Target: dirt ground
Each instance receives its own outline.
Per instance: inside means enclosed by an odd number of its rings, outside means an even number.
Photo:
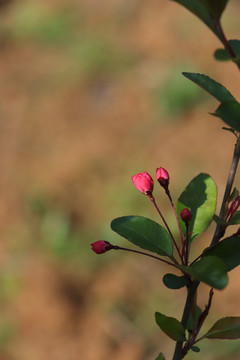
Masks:
[[[181,290],[174,294],[162,284],[162,277],[168,269],[146,259],[122,254],[106,254],[100,257],[91,252],[90,243],[99,239],[113,240],[121,244],[126,243],[110,231],[109,224],[113,218],[131,213],[158,218],[144,197],[132,187],[131,175],[145,170],[154,175],[156,167],[163,166],[170,172],[172,193],[175,200],[194,176],[201,172],[210,173],[218,187],[219,204],[223,193],[234,144],[233,135],[220,129],[224,124],[208,114],[217,109],[218,103],[193,86],[181,75],[181,71],[198,72],[208,75],[226,86],[236,98],[240,98],[239,80],[236,66],[231,63],[221,63],[214,60],[212,52],[221,45],[209,30],[178,4],[164,0],[120,0],[22,1],[8,1],[0,2],[0,191],[1,259],[0,288],[0,360],[153,360],[161,350],[169,360],[173,351],[173,344],[154,324],[155,310],[180,318],[186,294]],[[220,317],[239,314],[238,269],[231,273],[229,287],[222,292],[216,291],[214,302],[215,311],[210,315],[209,326]],[[202,355],[192,353],[185,359],[194,360],[201,357],[207,360],[237,360],[240,356],[240,342],[217,342],[205,341],[201,346]],[[236,0],[231,0],[223,20],[228,38],[239,38],[240,3]],[[166,215],[172,222],[172,215],[164,195],[159,191],[157,196]],[[195,246],[195,252],[206,247],[211,237],[212,227]],[[208,287],[203,287],[199,293],[199,302],[203,308],[208,296]],[[240,178],[238,173],[235,181],[238,187]]]

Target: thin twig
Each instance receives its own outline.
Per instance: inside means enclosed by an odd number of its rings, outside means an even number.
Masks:
[[[204,310],[200,316],[198,320],[197,330],[196,328],[196,330],[188,341],[185,345],[183,349],[183,353],[186,355],[191,347],[202,339],[203,337],[200,338],[196,340],[196,338],[199,333],[206,318],[208,314],[212,303],[212,299],[214,294],[213,288],[210,289],[209,295],[208,304],[206,305]]]
[[[185,244],[186,248],[185,253],[185,262],[186,266],[188,266],[189,254],[189,231],[188,233],[189,229],[189,223],[187,222],[185,223],[186,227],[186,235]]]
[[[223,199],[221,209],[219,214],[219,218],[223,220],[225,211],[225,207],[229,197],[231,193],[232,188],[238,165],[239,161],[240,153],[240,138],[239,136],[235,145],[232,162],[231,165],[227,182]],[[215,233],[214,234],[212,241],[211,246],[215,244],[224,236],[225,230],[221,224],[217,224]]]
[[[173,209],[177,222],[180,235],[182,243],[184,242],[184,235],[181,228],[179,220],[176,209],[175,204],[174,204],[169,190],[167,188],[166,193],[169,199]]]
[[[173,266],[178,269],[178,267],[174,264],[177,264],[176,260],[174,258],[170,258],[175,262],[173,263],[172,263],[159,257],[153,255],[140,251],[132,249],[121,247],[116,245],[112,245],[112,249],[117,250],[123,250],[125,251],[132,252],[143,255],[150,257],[165,263],[169,265]]]
[[[180,252],[179,248],[171,231],[168,225],[159,208],[157,204],[156,203],[155,199],[152,195],[150,196],[149,197],[151,201],[155,207],[163,222],[167,230],[171,237],[175,247],[183,264],[183,259]]]
[[[234,50],[229,42],[226,37],[221,24],[220,20],[214,19],[212,19],[213,23],[213,25],[218,34],[219,38],[222,42],[224,46],[226,51],[228,52],[232,59],[236,58],[236,54]],[[235,63],[240,70],[240,63],[239,65],[236,61]]]

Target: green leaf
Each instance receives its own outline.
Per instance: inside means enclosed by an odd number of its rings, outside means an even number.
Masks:
[[[183,6],[195,15],[207,25],[219,38],[219,35],[213,25],[213,22],[210,15],[207,10],[206,6],[199,1],[197,0],[172,0],[182,5]]]
[[[232,58],[230,55],[224,48],[218,49],[215,51],[214,56],[217,59],[215,60],[224,61],[234,60],[233,59],[236,61],[240,56],[240,40],[229,40],[229,44],[230,44],[236,56],[236,58]]]
[[[199,261],[195,263],[190,267],[178,265],[179,269],[183,270],[186,273],[193,277],[193,278],[203,282],[212,287],[221,290],[227,286],[228,280],[226,269],[226,266],[223,261],[215,256],[205,256],[207,257],[202,257]]]
[[[192,219],[189,223],[189,232],[192,233],[191,237],[192,241],[196,238],[207,229],[211,222],[215,211],[217,195],[217,189],[215,184],[211,177],[207,174],[201,173],[194,178],[183,192],[179,198],[177,204],[177,211],[179,218],[180,224],[184,233],[185,231],[185,223],[181,220],[180,213],[183,208],[187,208],[191,211],[192,215]]]
[[[161,226],[157,223],[147,218],[138,216],[126,216],[117,218],[112,221],[111,225],[111,229],[134,244],[144,249],[158,254],[164,256],[168,256],[172,257],[173,251],[173,245],[172,240],[168,232]]]
[[[240,265],[240,236],[235,236],[237,237],[228,238],[217,243],[213,248],[208,250],[204,256],[205,257],[211,256],[209,257],[215,256],[222,260],[225,263],[227,271],[231,271],[231,270]]]
[[[219,61],[232,61],[236,63],[236,64],[240,64],[240,56],[233,57],[232,58],[226,50],[222,49],[217,49],[214,54],[215,59]]]
[[[233,215],[232,219],[227,223],[230,225],[235,225],[240,224],[240,211],[235,211],[237,212]]]
[[[191,312],[189,318],[187,326],[187,329],[190,333],[193,329],[193,316],[194,318],[194,326],[195,330],[197,328],[198,320],[200,316],[202,313],[202,311],[200,307],[198,306],[196,306],[195,314],[192,313],[194,312]]]
[[[221,49],[216,49],[214,53],[214,58],[219,61],[227,61],[232,60],[232,58],[228,52],[224,49],[220,48]]]
[[[240,56],[238,56],[233,58],[232,57],[232,61],[236,63],[236,64],[240,64]]]
[[[156,322],[163,332],[172,339],[176,341],[184,341],[186,340],[184,327],[183,326],[177,319],[170,317],[168,317],[156,311],[155,316]]]
[[[233,201],[238,194],[238,191],[236,187],[235,186],[228,200],[228,202],[229,202]]]
[[[208,11],[212,18],[219,20],[227,4],[228,0],[200,0],[206,7]]]
[[[235,99],[227,89],[222,85],[204,74],[194,73],[183,72],[182,74],[187,78],[189,79],[198,85],[205,90],[210,94],[215,97],[218,101],[223,102],[229,101],[231,100],[235,100]]]
[[[219,319],[213,326],[203,337],[203,338],[214,339],[239,339],[240,337],[240,317],[224,317],[226,318]]]
[[[165,358],[163,354],[164,353],[160,353],[156,359],[157,360],[165,360]]]
[[[170,289],[179,289],[185,286],[188,282],[188,281],[185,276],[179,276],[169,273],[167,274],[165,274],[163,278],[163,282],[166,287]]]
[[[196,346],[192,346],[190,349],[194,352],[198,353],[199,351],[200,353],[200,348]]]
[[[222,119],[225,123],[238,132],[240,132],[240,104],[236,101],[226,101],[228,102],[223,102],[218,108],[215,113],[211,114]]]

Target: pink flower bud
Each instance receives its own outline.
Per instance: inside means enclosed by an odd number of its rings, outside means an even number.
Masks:
[[[108,242],[103,240],[99,240],[91,244],[92,248],[92,249],[96,254],[100,254],[104,253],[113,248],[113,246]]]
[[[181,211],[180,215],[182,220],[186,223],[187,223],[191,220],[192,216],[192,214],[190,210],[186,208],[185,208]]]
[[[154,184],[154,182],[152,178],[148,173],[144,171],[145,172],[140,173],[136,175],[132,176],[132,179],[133,183],[138,190],[144,194],[149,195],[149,194],[151,195],[153,190]]]
[[[157,168],[156,173],[156,177],[161,186],[166,190],[168,189],[169,182],[170,178],[168,172],[164,168],[160,167],[161,168]]]

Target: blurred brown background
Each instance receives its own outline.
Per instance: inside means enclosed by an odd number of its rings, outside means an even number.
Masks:
[[[131,175],[146,170],[154,176],[156,167],[163,166],[170,172],[172,194],[175,200],[190,180],[200,172],[210,173],[218,186],[221,199],[231,159],[234,141],[233,135],[221,130],[222,123],[208,114],[216,109],[218,104],[181,75],[182,71],[205,73],[226,86],[235,97],[239,98],[239,76],[236,66],[230,63],[218,63],[212,58],[213,51],[221,45],[211,32],[192,15],[175,3],[165,0],[91,0],[13,1],[1,0],[0,5],[0,220],[1,227],[0,316],[0,360],[153,360],[161,350],[170,360],[174,344],[158,328],[154,321],[155,310],[180,319],[185,297],[184,289],[173,292],[162,285],[162,277],[168,269],[143,257],[113,252],[100,256],[91,252],[90,243],[99,239],[105,239],[124,246],[126,241],[111,232],[109,224],[114,217],[135,214],[158,219],[149,202],[132,186]],[[239,314],[238,269],[230,274],[230,284],[224,292],[217,291],[213,304],[215,312],[211,312],[208,327],[220,317]],[[240,341],[205,341],[201,344],[202,354],[191,353],[186,359],[224,360],[240,358]],[[240,3],[232,0],[222,18],[228,38],[239,38]],[[156,186],[155,193],[160,205],[171,225],[175,227],[173,215],[162,191]],[[205,248],[211,236],[212,228],[194,244],[193,253]],[[201,307],[207,302],[208,288],[203,286],[198,294]],[[240,178],[237,174],[236,186]]]

